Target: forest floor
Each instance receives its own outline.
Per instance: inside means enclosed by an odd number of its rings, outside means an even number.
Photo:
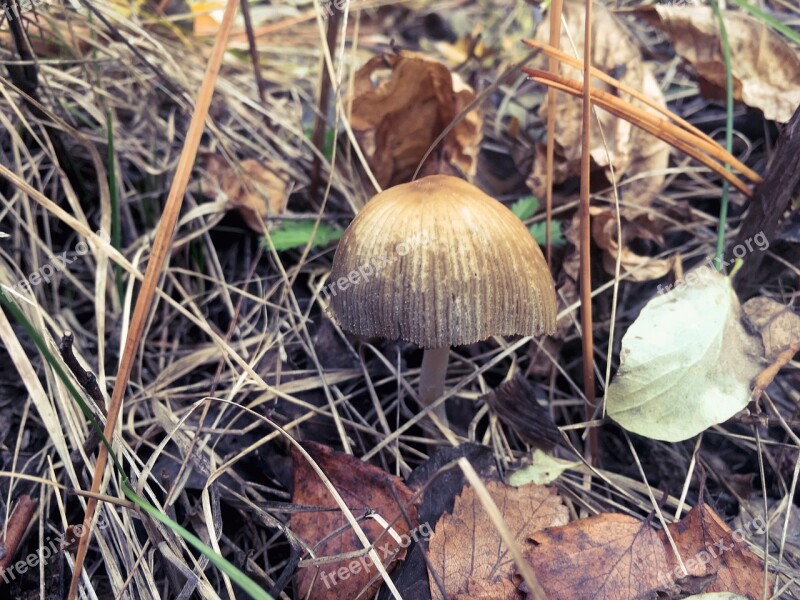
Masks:
[[[767,0],[757,4],[772,20],[747,16],[738,1],[724,10],[734,94],[730,153],[726,153],[726,67],[718,19],[710,6],[684,1],[643,6],[624,0],[592,5],[591,64],[627,87],[592,79],[600,91],[590,129],[590,227],[581,233],[582,98],[562,91],[556,96],[550,249],[546,247],[548,57],[539,48],[550,41],[550,4],[472,0],[279,4],[254,1],[234,19],[219,75],[206,73],[222,34],[224,2],[3,0],[0,142],[0,365],[0,513],[6,524],[0,555],[0,598],[66,598],[81,544],[88,544],[80,590],[84,598],[594,598],[679,598],[724,591],[746,598],[800,598],[800,519],[796,484],[800,467],[800,345],[800,160],[800,9],[791,2]],[[445,385],[447,425],[417,400],[423,351],[410,341],[360,338],[343,329],[330,308],[331,264],[343,231],[377,191],[435,173],[465,178],[515,212],[550,258],[559,318],[553,336],[494,338],[451,348]],[[81,397],[102,429],[117,385],[122,409],[113,419],[113,461],[90,494],[103,444],[75,397]],[[564,2],[563,53],[584,59],[584,3]],[[196,154],[188,134],[202,84],[209,76],[216,85]],[[582,331],[581,281],[591,287],[591,342]],[[99,501],[91,538],[82,525],[91,496]],[[173,235],[158,233],[170,206],[180,209]],[[144,274],[153,257],[163,260],[153,293]],[[191,170],[186,188],[176,185],[182,156]],[[581,69],[563,64],[560,77],[581,82]],[[149,293],[154,303],[141,317],[134,310]],[[587,342],[595,381],[586,383]],[[199,537],[200,551],[175,525]],[[152,518],[139,500],[170,520]]]

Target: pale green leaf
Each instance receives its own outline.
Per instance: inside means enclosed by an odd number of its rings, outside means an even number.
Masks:
[[[527,196],[517,200],[511,207],[511,211],[519,218],[523,221],[533,216],[539,208],[539,200],[533,196]]]
[[[746,406],[749,400],[751,379],[760,371],[759,360],[763,350],[758,339],[747,333],[741,323],[739,305],[729,279],[707,266],[687,273],[683,283],[667,293],[657,296],[648,303],[622,339],[621,364],[614,380],[607,390],[606,403],[608,415],[626,429],[646,437],[667,441],[681,441],[692,437],[712,426],[726,421]]]
[[[515,487],[519,487],[531,483],[539,485],[545,485],[550,483],[557,479],[564,471],[578,467],[582,464],[580,461],[573,462],[559,459],[549,455],[538,449],[534,451],[531,464],[512,473],[508,479],[508,484]]]
[[[541,246],[544,246],[546,242],[546,222],[538,222],[531,225],[529,228],[530,233]],[[551,228],[551,243],[553,247],[558,247],[564,245],[566,241],[563,235],[559,221],[553,220]]]
[[[279,251],[305,247],[311,238],[315,222],[311,220],[304,221],[284,221],[277,227],[270,231],[270,236],[275,249]],[[339,239],[344,231],[324,223],[320,223],[313,241],[312,246],[324,246]],[[265,247],[270,247],[266,238],[263,242]]]

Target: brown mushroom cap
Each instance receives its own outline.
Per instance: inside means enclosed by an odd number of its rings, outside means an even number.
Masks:
[[[376,195],[353,220],[341,238],[334,259],[328,292],[334,314],[344,329],[362,336],[405,340],[426,348],[454,346],[472,343],[492,336],[554,333],[556,324],[556,303],[554,285],[540,248],[520,219],[502,204],[466,181],[450,176],[434,175],[388,189]]]

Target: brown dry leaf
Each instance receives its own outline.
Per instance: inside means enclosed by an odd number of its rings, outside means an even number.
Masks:
[[[657,533],[648,523],[623,514],[602,514],[565,525],[540,531],[531,536],[534,545],[525,550],[525,557],[533,567],[539,582],[550,600],[574,600],[602,598],[635,598],[652,597],[656,591],[669,585],[661,576],[667,560],[664,547]]]
[[[213,154],[206,154],[200,157],[205,170],[201,187],[206,194],[212,193],[224,198],[228,209],[237,209],[249,227],[259,233],[263,233],[262,222],[265,218],[282,215],[285,211],[288,198],[286,182],[276,174],[275,170],[254,159],[243,160],[237,168],[233,168],[223,157]]]
[[[752,328],[760,334],[766,353],[766,358],[771,361],[779,354],[800,340],[800,316],[793,312],[790,307],[767,297],[755,297],[747,301],[742,307],[744,315]]]
[[[515,569],[513,561],[493,523],[471,487],[466,487],[456,499],[452,513],[444,515],[439,521],[429,545],[429,557],[432,565],[443,582],[448,598],[467,599],[481,598],[499,600],[520,598],[518,584],[514,580]],[[516,540],[521,544],[533,533],[543,528],[568,523],[568,511],[554,489],[535,485],[514,488],[499,482],[489,481],[486,486]],[[434,599],[442,599],[439,588],[431,574],[430,587]]]
[[[724,11],[724,17],[731,50],[731,64],[734,98],[750,106],[761,109],[767,119],[787,123],[800,102],[800,57],[774,30],[756,19],[740,12]],[[712,92],[715,97],[724,97],[726,73],[721,47],[718,21],[711,8],[706,6],[678,6],[659,5],[641,8],[638,12],[661,28],[673,44],[677,53],[695,67],[701,79],[701,91]]]
[[[597,108],[598,119],[591,118],[591,155],[594,169],[601,168],[607,181],[611,181],[609,158],[618,182],[624,175],[631,178],[637,174],[642,177],[619,189],[624,201],[630,205],[648,206],[662,185],[665,175],[656,173],[668,167],[669,145],[627,122]],[[665,106],[665,100],[649,65],[643,61],[639,49],[633,42],[623,24],[603,5],[597,4],[592,16],[592,65],[631,87],[637,89],[660,105]],[[582,99],[565,94],[558,94],[555,114],[554,183],[560,183],[580,174]],[[584,18],[585,10],[582,0],[567,0],[564,4],[564,14],[571,37],[562,34],[561,49],[572,56],[574,52],[569,40],[574,40],[578,57],[583,58]],[[532,174],[527,181],[535,196],[544,197],[546,177],[546,144],[536,144]],[[594,78],[591,86],[620,97],[649,112],[655,112],[642,103]],[[543,43],[549,40],[549,24],[545,19],[537,29],[535,38]],[[561,75],[581,82],[582,71],[562,64]],[[608,146],[607,153],[597,122],[599,118]],[[540,110],[541,117],[546,120],[547,108],[545,101]],[[539,59],[539,68],[546,68],[546,58]],[[652,176],[644,174],[654,172]]]
[[[474,108],[463,117],[442,142],[443,167],[436,172],[445,172],[465,176],[468,180],[473,181],[477,170],[479,148],[482,137],[483,120],[479,112]],[[471,87],[464,82],[460,75],[453,73],[454,117],[460,114],[475,98],[475,94]]]
[[[414,53],[404,52],[397,55],[384,55],[373,57],[356,74],[352,102],[351,125],[378,182],[384,188],[410,180],[424,154],[436,138],[476,95],[457,75],[452,75],[445,65]],[[454,127],[424,165],[421,175],[437,173],[456,175],[473,180],[477,167],[477,154],[482,135],[482,119],[476,109],[472,110]]]
[[[357,519],[371,511],[387,522],[395,534],[384,528],[376,518],[360,518],[359,523],[376,550],[387,570],[391,570],[403,558],[412,540],[423,539],[430,535],[429,526],[417,527],[418,513],[413,501],[413,494],[400,479],[352,456],[335,451],[321,444],[305,442],[304,446],[333,484]],[[323,558],[365,550],[328,490],[303,456],[293,448],[292,453],[295,467],[292,503],[300,505],[328,508],[332,510],[293,513],[290,522],[292,531],[307,543],[314,552],[314,558]],[[300,568],[297,575],[298,597],[311,599],[371,597],[381,585],[382,580],[368,555],[365,553],[356,557]],[[413,521],[411,525],[406,522],[398,502]]]
[[[684,590],[692,593],[733,592],[753,599],[762,597],[764,563],[749,550],[743,541],[743,531],[733,532],[707,504],[699,504],[677,523],[668,526],[689,575],[685,575],[663,533],[662,537],[668,563],[666,575]],[[771,590],[767,589],[767,597],[771,597]]]
[[[623,273],[630,272],[629,278],[633,281],[647,281],[660,278],[669,273],[673,265],[673,259],[658,259],[637,254],[629,249],[628,244],[636,238],[662,242],[659,230],[659,224],[653,221],[649,215],[643,214],[631,219],[622,218],[622,232],[621,269]],[[590,210],[592,217],[592,236],[596,243],[603,251],[603,266],[608,274],[614,274],[617,255],[619,253],[616,220],[613,210],[593,206]]]

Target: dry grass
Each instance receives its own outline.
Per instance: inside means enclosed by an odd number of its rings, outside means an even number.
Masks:
[[[357,343],[328,319],[320,291],[330,270],[331,249],[279,252],[266,249],[236,216],[226,216],[224,202],[204,195],[193,178],[128,388],[114,446],[138,491],[265,585],[284,598],[292,597],[287,583],[305,543],[285,528],[292,510],[287,436],[327,442],[405,477],[441,439],[429,433],[415,400],[420,354],[405,343]],[[206,63],[211,42],[141,15],[131,17],[110,5],[92,3],[104,18],[89,18],[55,2],[25,17],[40,74],[34,111],[8,77],[0,78],[0,124],[3,128],[0,191],[0,283],[11,287],[66,251],[74,261],[51,279],[17,295],[17,302],[55,348],[64,331],[75,333],[75,353],[107,392],[112,388],[136,297]],[[296,9],[253,14],[264,22],[258,50],[267,86],[262,106],[241,38],[235,38],[218,83],[201,151],[222,155],[232,163],[257,157],[291,182],[290,210],[343,225],[368,196],[354,159],[338,150],[335,168],[321,155],[323,177],[331,186],[311,190],[308,176],[315,154],[306,132],[314,112],[324,33],[307,4]],[[744,514],[763,515],[764,494],[742,497],[731,476],[744,466],[769,470],[770,497],[784,499],[769,509],[780,531],[798,465],[796,436],[777,427],[754,434],[751,427],[736,425],[707,432],[699,455],[693,445],[647,442],[607,427],[602,437],[606,468],[564,475],[559,484],[575,515],[614,510],[642,516],[654,510],[671,522],[696,496],[689,483],[697,464],[703,464],[720,511],[738,502]],[[22,554],[31,552],[82,519],[86,499],[70,490],[89,489],[97,448],[84,449],[89,431],[78,408],[23,334],[0,313],[0,339],[8,368],[0,381],[0,422],[5,421],[2,498],[7,514],[13,498],[28,492],[41,503]],[[470,416],[469,426],[449,438],[489,444],[504,469],[521,460],[526,448],[475,400],[545,355],[554,368],[551,380],[538,384],[575,455],[581,455],[584,405],[575,296],[566,296],[561,316],[572,320],[557,356],[538,340],[491,340],[451,359],[447,389]],[[171,531],[124,506],[101,502],[99,516],[105,525],[96,529],[82,581],[87,598],[233,598],[233,586]],[[658,255],[690,262],[713,253],[717,222],[709,211],[720,187],[706,169],[674,152],[665,187],[651,210],[671,221],[664,234],[669,246]],[[485,106],[485,145],[512,162],[531,147],[543,90],[519,76]],[[656,287],[621,277],[613,356],[606,357],[614,280],[606,277],[593,289],[596,372],[618,363],[618,338]],[[363,18],[358,47],[331,58],[337,79],[346,83],[365,55],[388,49],[402,8],[389,5]],[[501,20],[492,2],[409,4],[407,12],[461,9],[465,18],[486,18],[487,41],[531,36],[533,23],[523,2]],[[678,113],[687,119],[708,106],[674,60],[660,65],[656,76]],[[72,553],[41,568],[39,576],[4,584],[21,598],[63,592],[71,577]],[[111,230],[112,214],[106,124],[111,113],[123,246],[118,252],[93,232]],[[792,420],[797,400],[795,361],[768,395],[778,413]],[[776,547],[770,546],[770,561],[792,584],[782,597],[798,597],[798,548],[782,539],[780,567]],[[481,86],[525,53],[516,47],[472,73]],[[502,124],[509,110],[530,114],[519,139],[510,140]],[[760,141],[738,157],[763,172],[765,149]],[[556,194],[553,218],[570,218],[577,202]],[[784,303],[797,301],[783,280],[763,290]],[[101,490],[109,497],[123,496],[109,470]],[[614,206],[609,190],[593,194],[593,205]],[[741,219],[743,197],[734,193],[733,229]],[[119,296],[113,269],[122,270],[123,294]],[[75,247],[84,240],[96,245],[79,256]],[[17,58],[6,43],[3,61]],[[661,487],[673,492],[661,506]]]

